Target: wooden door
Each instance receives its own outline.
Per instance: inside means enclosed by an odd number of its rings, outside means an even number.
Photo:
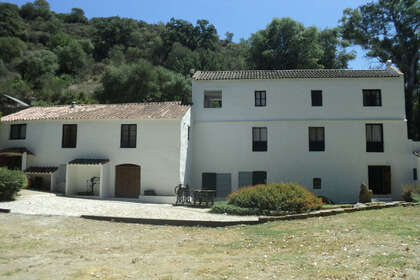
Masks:
[[[128,164],[124,164],[116,166],[115,185],[115,196],[117,197],[134,198],[138,198],[140,194],[141,170],[140,166],[136,165]]]

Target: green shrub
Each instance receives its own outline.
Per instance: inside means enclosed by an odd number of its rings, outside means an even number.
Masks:
[[[254,208],[245,208],[226,203],[225,201],[223,202],[216,202],[212,207],[210,211],[211,213],[224,214],[243,216],[248,215],[257,215],[264,214],[263,212],[258,209]]]
[[[237,206],[244,208],[258,209],[261,211],[265,210],[272,211],[303,212],[310,210],[320,209],[322,205],[322,200],[298,184],[292,183],[274,183],[272,184],[251,186],[242,188],[232,193],[228,197],[228,203]]]
[[[368,189],[368,188],[365,184],[361,184],[359,196],[359,202],[364,203],[366,203],[371,202],[371,201],[373,194],[372,190]]]
[[[13,200],[16,194],[23,188],[27,186],[27,178],[25,174],[21,171],[15,170],[9,170],[5,168],[0,168],[0,201]]]
[[[407,202],[419,202],[420,200],[420,185],[405,185],[402,190],[402,198]]]

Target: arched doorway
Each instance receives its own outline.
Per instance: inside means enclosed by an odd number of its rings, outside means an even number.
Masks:
[[[115,173],[115,196],[117,197],[134,198],[138,198],[140,194],[141,171],[141,167],[137,165],[131,164],[122,164],[116,166]]]

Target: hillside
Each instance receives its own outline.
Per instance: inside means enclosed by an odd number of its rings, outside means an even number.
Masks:
[[[257,32],[248,39],[235,44],[232,33],[225,34],[225,38],[220,38],[215,27],[206,20],[198,20],[195,24],[179,19],[171,19],[168,23],[151,24],[133,19],[116,17],[87,19],[83,10],[74,7],[69,14],[57,13],[51,10],[47,0],[38,0],[19,6],[0,2],[0,94],[4,93],[21,99],[30,104],[67,104],[74,100],[81,103],[110,103],[175,100],[189,100],[191,92],[191,70],[276,69],[307,68],[347,68],[347,62],[355,56],[345,51],[346,43],[340,39],[337,29],[318,30],[314,27],[305,27],[289,18],[275,19],[263,30]],[[282,35],[282,41],[272,41],[273,32]]]

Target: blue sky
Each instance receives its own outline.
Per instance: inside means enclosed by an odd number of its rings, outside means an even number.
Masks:
[[[234,33],[234,42],[242,38],[248,38],[250,34],[264,28],[275,17],[289,17],[302,23],[306,26],[314,25],[320,28],[335,27],[342,16],[342,11],[346,8],[354,8],[368,2],[368,0],[243,0],[127,0],[49,0],[52,11],[69,13],[73,7],[83,8],[88,18],[97,17],[119,16],[133,18],[151,23],[166,22],[172,17],[183,19],[195,23],[197,19],[206,19],[216,26],[220,37],[224,39],[224,35],[227,31]],[[366,58],[360,48],[355,48],[358,54],[358,58],[350,63],[350,68],[361,69],[379,66],[376,60]],[[10,0],[1,2],[9,2],[21,5],[29,1],[26,0]]]

